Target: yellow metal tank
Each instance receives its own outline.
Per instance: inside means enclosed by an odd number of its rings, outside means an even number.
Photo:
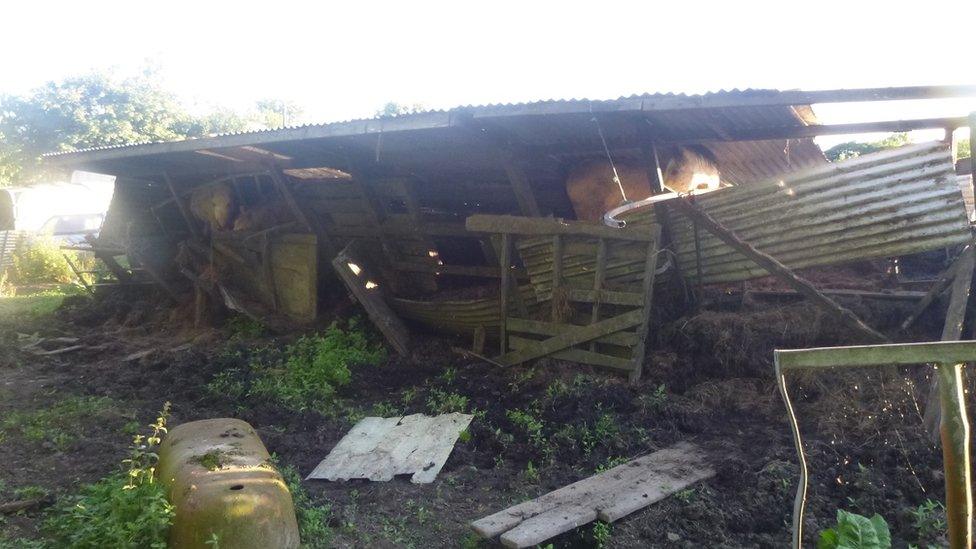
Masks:
[[[241,549],[298,548],[300,541],[292,498],[284,480],[271,463],[269,454],[255,431],[247,422],[230,418],[218,418],[185,423],[172,429],[161,445],[157,474],[167,491],[170,501],[175,507],[175,518],[170,532],[169,547],[179,549],[211,549],[207,542],[216,539],[220,547]]]

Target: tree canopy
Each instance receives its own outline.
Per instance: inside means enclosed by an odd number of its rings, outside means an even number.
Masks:
[[[900,133],[895,133],[881,140],[870,142],[864,142],[852,141],[841,143],[830,148],[824,152],[827,159],[832,162],[858,157],[863,154],[867,154],[881,150],[899,147],[910,142],[907,132]]]
[[[39,161],[40,155],[48,152],[65,151],[94,147],[177,140],[228,132],[281,126],[283,112],[290,124],[301,112],[293,104],[272,100],[260,101],[252,112],[242,114],[228,109],[217,109],[203,116],[191,115],[171,93],[166,91],[153,73],[148,71],[140,76],[120,79],[98,72],[48,83],[23,96],[0,96],[0,186],[29,183],[54,175],[43,169]]]

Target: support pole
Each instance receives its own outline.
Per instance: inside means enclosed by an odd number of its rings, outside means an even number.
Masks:
[[[810,299],[818,307],[842,321],[845,325],[873,341],[880,342],[889,341],[886,337],[868,326],[849,310],[843,307],[816,289],[811,283],[795,274],[792,270],[771,256],[755,248],[724,227],[704,211],[684,198],[678,198],[667,202],[731,247],[795,289],[799,293]]]
[[[509,289],[511,279],[509,275],[513,235],[504,232],[501,236],[501,248],[499,256],[500,274],[500,317],[499,329],[500,351],[499,356],[505,355],[507,351],[507,321]]]
[[[971,469],[969,443],[970,431],[965,404],[962,374],[963,364],[939,364],[938,369],[938,381],[941,413],[940,430],[944,464],[946,499],[946,516],[949,541],[952,548],[972,548],[972,502]]]
[[[962,252],[957,260],[959,267],[953,280],[950,298],[941,339],[943,341],[960,341],[965,321],[967,305],[969,301],[974,268],[976,268],[976,250],[970,245]],[[937,441],[943,429],[943,420],[941,416],[945,406],[944,400],[940,405],[936,405],[937,399],[943,400],[946,390],[944,386],[947,382],[940,366],[938,373],[932,380],[925,404],[925,413],[923,422],[931,436],[933,441]],[[942,433],[943,440],[946,435]]]
[[[917,305],[901,325],[899,329],[903,332],[909,328],[918,318],[950,285],[965,262],[963,260],[973,249],[974,244],[970,243],[958,255]]]
[[[163,176],[173,199],[176,204],[189,231],[194,236],[199,236],[199,231],[195,223],[188,207],[183,199],[176,190],[175,185],[168,173],[164,172]]]

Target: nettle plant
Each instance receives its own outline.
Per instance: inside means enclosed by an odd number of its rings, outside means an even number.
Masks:
[[[164,489],[154,477],[158,456],[156,450],[166,429],[170,406],[167,402],[146,435],[136,435],[121,469],[93,484],[84,486],[78,494],[64,498],[45,520],[44,529],[51,537],[49,545],[53,547],[95,548],[108,547],[131,548],[166,548],[169,529],[175,513],[172,505],[168,502]]]

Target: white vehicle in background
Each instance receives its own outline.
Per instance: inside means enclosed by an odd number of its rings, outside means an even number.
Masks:
[[[75,171],[70,182],[41,183],[29,186],[0,189],[0,230],[18,231],[31,236],[49,235],[59,240],[78,242],[90,235],[96,235],[108,209],[114,189],[114,177]]]
[[[86,172],[75,171],[70,182],[41,183],[29,186],[0,188],[0,270],[9,264],[11,253],[20,239],[53,238],[63,244],[77,245],[97,236],[111,201],[114,190],[114,177]]]

